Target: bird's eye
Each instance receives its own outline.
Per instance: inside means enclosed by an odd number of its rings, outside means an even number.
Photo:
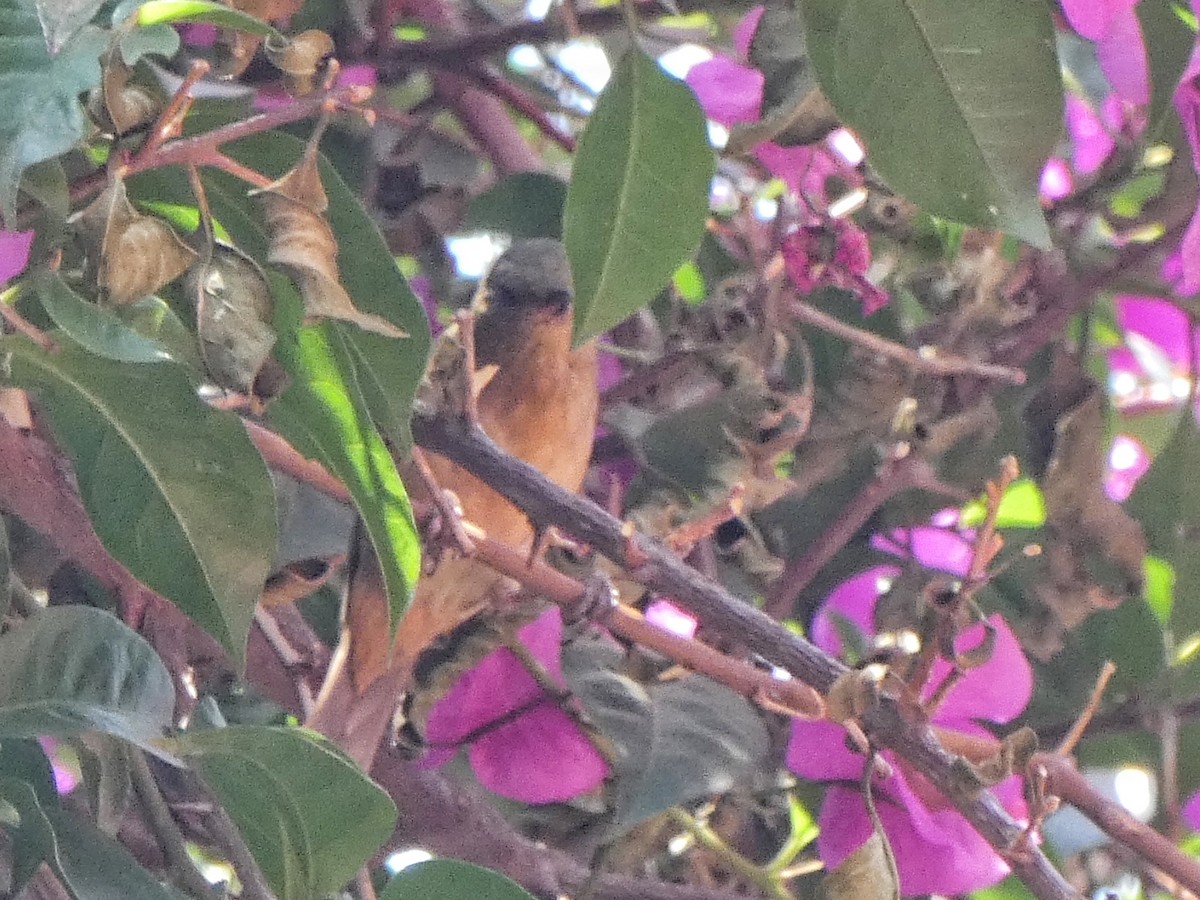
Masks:
[[[516,298],[512,290],[506,286],[497,284],[489,285],[489,299],[491,303],[500,306],[516,306]]]
[[[551,291],[547,296],[545,305],[550,308],[559,313],[565,313],[572,303],[572,296],[570,292],[566,290],[559,289]]]

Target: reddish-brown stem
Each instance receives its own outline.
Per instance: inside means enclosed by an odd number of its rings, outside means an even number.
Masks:
[[[850,325],[802,301],[794,300],[788,308],[792,318],[842,338],[853,344],[903,363],[914,370],[942,376],[969,375],[1010,384],[1024,384],[1026,379],[1024,370],[950,355],[939,355],[937,348],[925,348],[914,350],[870,332]]]
[[[146,140],[130,162],[134,163],[156,153],[164,143],[180,133],[184,117],[194,101],[191,95],[191,89],[209,72],[210,64],[203,60],[194,60],[175,93],[154,124]]]
[[[486,90],[505,102],[516,111],[529,120],[547,137],[569,153],[576,149],[576,139],[557,126],[544,109],[531,99],[527,93],[519,89],[490,67],[480,66],[471,70],[472,77]]]
[[[395,43],[392,48],[387,63],[391,67],[407,69],[422,64],[461,67],[464,62],[506,51],[517,44],[534,44],[565,40],[570,36],[559,20],[552,17],[542,21],[523,20],[489,30],[478,30],[458,35],[435,37],[420,41]],[[622,26],[621,11],[615,5],[576,10],[575,20],[583,31],[594,32]],[[639,9],[647,13],[658,11],[671,12],[658,0],[634,0]]]
[[[275,433],[252,421],[244,420],[249,437],[269,466],[315,488],[322,493],[343,503],[352,503],[352,497],[344,485],[319,463],[303,456],[287,441]]]
[[[707,676],[752,699],[764,698],[799,715],[816,718],[823,715],[824,704],[819,693],[799,681],[775,679],[771,674],[744,661],[733,658],[699,641],[674,634],[646,621],[640,613],[627,606],[617,606],[603,622],[614,633],[632,642],[651,649],[691,670]],[[531,564],[525,552],[489,537],[481,530],[466,523],[476,549],[475,557],[553,602],[567,606],[577,603],[584,592],[584,585],[538,560]]]
[[[26,336],[44,350],[50,352],[58,349],[57,345],[52,339],[22,316],[12,304],[0,302],[0,317],[15,331]]]
[[[1078,769],[1073,759],[1053,753],[1039,753],[1032,758],[1031,767],[1044,769],[1047,775],[1047,791],[1080,810],[1109,836],[1133,850],[1143,858],[1166,872],[1195,895],[1200,895],[1200,862],[1184,853],[1171,842],[1148,825],[1137,820],[1119,804],[1100,795]]]
[[[217,149],[225,143],[273,129],[282,125],[308,118],[322,111],[330,101],[340,108],[350,109],[370,98],[370,90],[360,86],[348,86],[329,93],[300,98],[288,105],[235,122],[192,137],[170,141],[144,157],[140,155],[115,169],[116,178],[171,165],[209,165],[221,168],[259,187],[269,184],[260,173],[249,170],[225,156]],[[100,192],[110,180],[109,172],[99,172],[72,185],[70,193],[73,204],[83,201]],[[36,210],[31,206],[17,216],[18,223],[30,221]]]

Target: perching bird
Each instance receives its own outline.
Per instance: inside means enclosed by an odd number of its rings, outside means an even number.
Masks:
[[[591,454],[598,407],[596,348],[593,341],[572,350],[573,292],[566,252],[557,240],[537,239],[516,242],[494,265],[477,296],[475,330],[478,424],[500,447],[537,468],[562,487],[575,491],[581,486]],[[382,583],[367,540],[359,540],[347,594],[342,639],[309,725],[333,739],[368,770],[402,693],[407,687],[417,655],[433,640],[487,607],[506,586],[505,578],[474,558],[448,558],[418,584],[412,604],[399,624],[394,645],[389,647],[388,607]],[[466,519],[483,528],[491,537],[519,547],[531,547],[535,530],[526,515],[477,478],[442,457],[428,455],[438,485],[455,493]],[[417,497],[422,491],[417,479],[404,479]]]

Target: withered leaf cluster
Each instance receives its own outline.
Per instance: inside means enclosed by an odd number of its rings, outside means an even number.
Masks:
[[[338,248],[336,239],[324,215],[328,207],[327,195],[321,182],[315,153],[307,153],[298,165],[267,188],[253,193],[266,219],[270,236],[269,262],[282,268],[294,279],[303,297],[306,314],[311,317],[327,317],[351,322],[366,330],[390,337],[404,337],[405,333],[382,317],[358,310],[341,283],[337,262]]]

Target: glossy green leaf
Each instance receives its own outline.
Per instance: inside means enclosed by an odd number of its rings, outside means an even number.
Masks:
[[[301,729],[242,726],[191,732],[171,743],[171,747],[196,766],[238,828],[280,900],[318,900],[342,888],[392,834],[397,812],[389,796],[321,735]]]
[[[541,172],[522,172],[503,178],[472,201],[467,213],[466,228],[506,232],[514,238],[561,238],[563,210],[567,194],[567,186],[561,179]]]
[[[436,859],[415,864],[404,869],[393,878],[380,896],[380,900],[464,900],[484,898],[488,900],[532,900],[532,896],[517,884],[501,874],[467,862],[448,859]]]
[[[150,0],[137,9],[137,23],[142,26],[195,22],[206,23],[271,38],[278,41],[286,41],[285,37],[271,25],[250,15],[223,4],[206,0]]]
[[[175,696],[171,678],[160,658],[146,640],[110,614],[87,606],[49,608],[0,638],[0,734],[0,738],[47,735],[69,737],[92,730],[111,734],[157,751],[155,743],[172,723]]]
[[[99,356],[118,361],[140,363],[157,362],[169,359],[169,355],[161,345],[139,334],[121,322],[114,313],[82,298],[69,287],[57,271],[41,271],[32,280],[32,285],[46,313],[63,332],[81,346]]]
[[[1200,468],[1200,432],[1193,416],[1183,415],[1174,434],[1155,459],[1150,469],[1138,483],[1127,504],[1128,510],[1142,525],[1150,551],[1171,567],[1175,574],[1175,596],[1185,598],[1193,596],[1200,588],[1200,483],[1195,474]],[[1179,602],[1172,605],[1171,627],[1177,642],[1200,630],[1200,603]]]
[[[578,147],[563,218],[563,237],[573,272],[576,292],[575,339],[578,344],[609,329],[652,300],[697,248],[704,233],[714,161],[703,113],[690,89],[661,70],[657,63],[638,50],[631,50],[622,58],[597,102]]]
[[[924,0],[879,3],[874,0],[800,0],[810,55],[823,89],[842,119],[864,140],[871,166],[897,191],[933,215],[972,225],[1002,229],[1042,249],[1051,242],[1037,193],[1040,174],[1061,133],[1063,97],[1050,8],[1040,0],[995,3]]]
[[[12,381],[36,394],[59,442],[73,462],[83,501],[105,547],[143,582],[165,596],[214,636],[240,665],[258,596],[271,566],[276,546],[274,494],[266,467],[236,415],[211,409],[198,399],[191,382],[176,364],[120,364],[68,346],[50,355],[22,338],[7,338],[2,345],[9,355]]]
[[[85,25],[56,54],[50,54],[33,0],[0,0],[0,108],[4,113],[0,118],[0,214],[8,221],[14,221],[18,186],[23,173],[28,167],[66,153],[85,135],[87,124],[78,96],[100,83],[99,57],[107,45],[107,34],[93,27]]]
[[[420,543],[407,494],[389,450],[373,426],[357,382],[349,348],[340,327],[328,322],[317,326],[301,326],[302,302],[290,280],[276,273],[268,273],[277,306],[277,358],[292,378],[288,391],[270,405],[271,420],[298,449],[321,460],[349,489],[379,558],[389,597],[393,629],[409,605],[420,570]]]

